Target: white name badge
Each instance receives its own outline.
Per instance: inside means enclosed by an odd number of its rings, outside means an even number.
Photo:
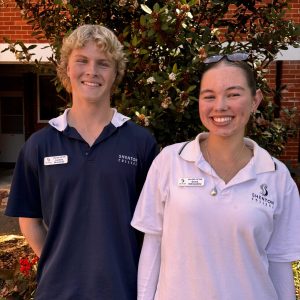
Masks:
[[[44,159],[44,165],[50,165],[67,164],[68,162],[68,156],[66,155],[62,155],[58,156],[54,156],[46,157]]]
[[[180,178],[178,181],[178,186],[192,186],[190,187],[199,186],[204,186],[204,178]]]

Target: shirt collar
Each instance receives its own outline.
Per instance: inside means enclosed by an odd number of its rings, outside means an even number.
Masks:
[[[276,165],[270,154],[264,149],[260,147],[257,143],[252,140],[248,138],[244,138],[245,142],[247,146],[253,149],[253,155],[254,153],[253,162],[254,169],[256,174],[267,172],[276,171]],[[182,159],[191,162],[195,162],[199,166],[203,162],[204,158],[200,149],[200,145],[199,144],[200,140],[205,140],[208,136],[208,132],[204,132],[197,135],[197,137],[193,140],[184,144],[180,149],[178,153]]]
[[[56,129],[61,132],[65,130],[68,124],[67,121],[67,115],[70,108],[67,108],[62,115],[59,116],[50,120],[49,119],[49,124]],[[111,122],[116,128],[121,126],[130,119],[129,117],[125,116],[120,113],[119,114],[115,108],[113,108],[114,112]]]
[[[200,148],[200,143],[199,145],[200,140],[206,139],[208,137],[208,133],[206,132],[205,132],[197,135],[195,139],[184,144],[179,151],[179,154],[184,160],[192,162],[196,162],[200,160],[203,156],[201,151]]]

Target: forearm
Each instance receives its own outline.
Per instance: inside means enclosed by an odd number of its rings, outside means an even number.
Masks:
[[[153,300],[155,295],[159,274],[161,258],[161,236],[152,234],[145,234],[140,258],[139,262],[138,277],[138,300]]]
[[[286,263],[282,262],[269,262],[269,274],[276,290],[278,296],[278,300],[296,300],[295,293],[293,274],[291,263],[287,262]]]
[[[32,249],[37,256],[40,257],[45,242],[47,231],[43,223],[42,219],[34,218],[19,218],[19,222],[21,231],[24,236]]]

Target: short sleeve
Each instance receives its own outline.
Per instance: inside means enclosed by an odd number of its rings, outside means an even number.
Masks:
[[[275,262],[292,262],[300,259],[300,201],[299,192],[295,183],[290,176],[285,176],[288,178],[279,183],[286,186],[286,191],[279,207],[274,216],[274,226],[272,235],[267,248],[268,260]]]
[[[131,225],[138,230],[146,233],[157,234],[161,234],[163,225],[163,218],[165,203],[167,199],[168,193],[168,187],[167,183],[168,179],[168,175],[164,174],[163,170],[168,170],[168,168],[163,161],[163,156],[161,152],[153,162],[150,168],[144,185],[137,204],[134,215],[132,220]]]
[[[24,145],[21,150],[18,157],[14,170],[12,182],[7,205],[5,215],[15,217],[41,218],[42,216],[40,197],[39,182],[37,174],[37,170],[34,166],[36,162],[36,152],[31,146],[32,144],[30,139]]]

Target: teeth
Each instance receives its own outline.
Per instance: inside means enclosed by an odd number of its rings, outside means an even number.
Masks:
[[[93,87],[100,86],[100,84],[91,82],[83,82],[84,85],[92,86]]]
[[[227,122],[231,121],[232,117],[216,117],[212,119],[216,122],[222,123],[223,122]]]

